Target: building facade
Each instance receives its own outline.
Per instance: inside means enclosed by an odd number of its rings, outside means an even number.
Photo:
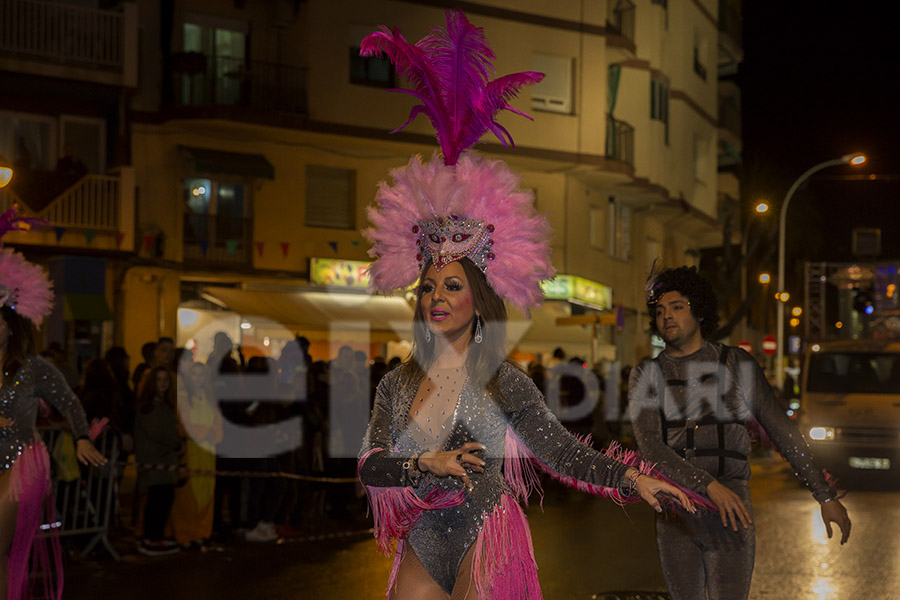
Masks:
[[[358,57],[360,39],[380,25],[397,26],[408,40],[417,40],[445,18],[443,1],[292,0],[123,2],[117,10],[136,14],[140,41],[137,86],[125,88],[128,153],[134,201],[130,264],[119,278],[114,338],[137,357],[141,344],[167,334],[205,358],[213,331],[224,330],[253,352],[274,354],[294,333],[308,336],[318,357],[334,356],[335,345],[349,344],[370,354],[401,353],[412,310],[404,297],[371,299],[360,292],[360,261],[369,260],[361,231],[378,183],[415,153],[430,157],[437,147],[427,119],[419,118],[398,134],[387,133],[406,121],[413,100],[385,90],[403,84],[385,59]],[[720,220],[722,204],[740,196],[737,176],[719,171],[722,160],[740,160],[740,130],[731,125],[739,90],[718,77],[740,61],[740,38],[726,28],[740,14],[723,1],[695,0],[670,6],[665,0],[610,0],[591,3],[496,0],[465,4],[468,19],[483,29],[497,57],[498,75],[531,69],[547,73],[543,83],[522,92],[512,105],[532,115],[533,122],[509,113],[499,117],[517,144],[509,151],[487,135],[477,151],[509,161],[554,226],[553,259],[558,273],[590,283],[590,298],[561,295],[533,313],[531,323],[514,314],[510,340],[523,361],[562,346],[572,355],[633,365],[650,351],[643,288],[651,263],[659,257],[666,266],[696,263],[700,249],[722,243]]]

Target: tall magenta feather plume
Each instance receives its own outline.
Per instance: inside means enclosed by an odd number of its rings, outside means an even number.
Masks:
[[[366,56],[385,54],[400,73],[414,85],[414,90],[398,89],[390,90],[410,94],[423,102],[411,109],[408,121],[395,131],[403,129],[420,114],[425,114],[433,125],[447,165],[455,165],[460,154],[478,142],[485,132],[492,131],[505,147],[513,144],[511,136],[495,119],[495,115],[505,109],[529,118],[526,114],[510,106],[509,102],[523,86],[538,83],[545,74],[530,71],[508,75],[492,81],[494,54],[488,46],[481,28],[473,26],[459,10],[447,12],[445,28],[436,27],[416,44],[409,43],[398,31],[382,27],[362,40],[360,54]]]
[[[0,305],[7,305],[23,316],[29,319],[37,326],[51,312],[53,296],[52,285],[46,273],[42,268],[27,261],[23,255],[8,248],[0,249]]]

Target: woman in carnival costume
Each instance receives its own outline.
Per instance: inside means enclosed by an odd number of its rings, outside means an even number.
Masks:
[[[681,489],[646,474],[650,469],[632,454],[613,448],[598,453],[562,428],[529,377],[506,359],[506,302],[525,310],[542,302],[540,281],[553,277],[549,246],[550,230],[545,218],[535,212],[532,195],[518,191],[519,179],[505,164],[466,151],[489,129],[506,144],[512,140],[493,115],[504,108],[519,113],[506,103],[523,85],[539,82],[543,74],[524,71],[491,81],[493,56],[480,29],[471,25],[460,11],[448,12],[445,25],[413,45],[385,27],[362,40],[362,55],[385,53],[415,87],[407,92],[423,102],[410,115],[427,114],[435,127],[443,155],[425,163],[415,156],[406,167],[392,171],[393,185],[382,183],[369,213],[373,287],[385,294],[417,282],[412,351],[408,360],[385,376],[378,385],[372,415],[359,457],[359,476],[369,495],[379,548],[387,554],[396,540],[388,598],[538,599],[541,595],[528,524],[520,505],[539,484],[536,467],[580,490],[624,502],[644,500],[660,511],[660,499],[696,511],[694,503]]]
[[[89,427],[82,406],[57,369],[34,353],[34,330],[51,311],[53,294],[46,274],[39,266],[31,264],[20,254],[8,249],[0,249],[0,360],[3,369],[0,378],[0,457],[5,457],[0,464],[0,583],[0,599],[19,600],[27,597],[29,562],[43,572],[47,598],[60,599],[62,594],[61,557],[57,539],[53,540],[55,565],[50,565],[50,557],[41,540],[34,544],[35,536],[42,521],[42,506],[48,495],[50,479],[49,456],[35,429],[39,403],[42,398],[55,407],[67,420],[77,441],[76,454],[81,463],[100,466],[108,462],[89,440]],[[34,220],[16,218],[14,208],[0,216],[0,237],[8,231],[27,228]],[[58,574],[55,582],[49,581],[53,566]]]

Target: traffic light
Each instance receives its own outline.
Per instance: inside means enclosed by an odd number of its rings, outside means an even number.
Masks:
[[[853,309],[858,312],[870,315],[874,312],[874,300],[870,292],[863,290],[858,290],[853,301]]]

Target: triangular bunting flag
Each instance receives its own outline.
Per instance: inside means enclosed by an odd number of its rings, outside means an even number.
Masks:
[[[205,259],[209,246],[209,240],[200,240],[199,243],[202,255]]]
[[[255,247],[257,251],[259,257],[262,257],[264,248],[265,242],[259,241],[255,243]]]
[[[336,241],[329,241],[328,244],[336,254],[338,251],[338,242]]]
[[[145,251],[149,253],[151,249],[155,236],[147,234],[143,236],[143,244]]]
[[[66,227],[59,226],[55,226],[54,229],[57,242],[59,243],[61,239],[66,231]]]
[[[236,252],[238,244],[238,240],[230,239],[225,242],[227,252],[229,256],[234,256]]]
[[[96,230],[92,229],[87,229],[83,231],[85,232],[84,233],[87,245],[90,246],[95,236],[96,232]]]
[[[288,251],[290,246],[290,242],[281,242],[280,245],[282,251],[283,257],[287,258]]]
[[[358,240],[354,240],[351,242],[352,246],[357,247],[361,245],[361,242]]]
[[[125,235],[123,232],[117,231],[114,235],[115,242],[117,250],[118,248],[119,250],[124,239]]]

